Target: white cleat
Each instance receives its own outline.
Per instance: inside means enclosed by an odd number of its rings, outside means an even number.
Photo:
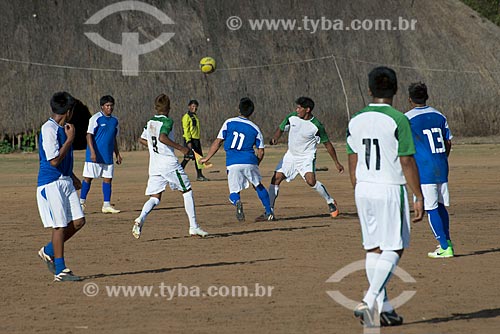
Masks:
[[[190,236],[195,236],[204,237],[208,236],[209,233],[203,230],[199,227],[197,228],[190,228],[189,231]]]
[[[132,229],[132,236],[133,234],[134,238],[139,239],[141,235],[142,229],[142,224],[140,218],[136,218]]]
[[[114,214],[119,213],[122,211],[115,209],[115,208],[111,206],[105,207],[103,205],[102,209],[102,213],[109,213]]]

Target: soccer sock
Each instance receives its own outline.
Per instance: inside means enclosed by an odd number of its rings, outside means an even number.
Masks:
[[[444,232],[447,240],[451,240],[449,230],[449,215],[447,210],[444,204],[442,203],[438,203],[438,207],[439,215],[441,218],[443,225]]]
[[[376,300],[378,296],[387,285],[394,269],[396,267],[399,260],[399,255],[394,251],[383,251],[380,256],[375,266],[370,286],[363,300],[367,304],[369,308],[373,310]]]
[[[84,203],[87,197],[88,193],[90,190],[91,184],[83,180],[82,182],[82,186],[80,192],[80,199],[81,204],[83,199],[83,203]]]
[[[277,199],[279,192],[279,185],[270,184],[268,193],[269,195],[270,205],[271,209],[274,209],[276,197]]]
[[[433,232],[436,239],[440,244],[441,248],[444,250],[448,248],[447,238],[446,237],[444,227],[438,210],[437,208],[432,210],[428,210],[428,218],[430,226]]]
[[[160,202],[160,201],[158,198],[154,197],[150,197],[144,204],[140,215],[139,218],[142,221],[140,222],[144,222],[147,216]]]
[[[184,202],[184,204],[186,213],[188,217],[189,221],[190,228],[197,228],[199,227],[196,221],[196,216],[194,198],[192,190],[189,191],[183,194]]]
[[[266,213],[266,214],[270,214],[272,212],[270,204],[270,200],[268,191],[265,188],[262,184],[260,184],[256,187],[256,191],[258,195],[258,196],[262,203],[265,209]]]
[[[111,183],[102,182],[102,190],[105,204],[107,202],[109,207],[109,203],[111,198],[112,188]]]
[[[64,259],[64,257],[60,258],[55,258],[54,261],[55,266],[56,270],[56,275],[60,274],[66,267]]]
[[[366,255],[365,268],[368,280],[370,285],[374,274],[375,268],[377,262],[380,257],[380,253],[371,252],[367,252]],[[389,303],[387,297],[386,290],[385,287],[377,297],[376,302],[378,307],[379,313],[384,312],[391,312],[393,309],[392,305]]]
[[[315,185],[312,188],[316,190],[320,195],[322,197],[326,200],[327,203],[333,203],[333,199],[328,193],[326,189],[322,183],[318,181],[317,181]]]
[[[237,202],[240,201],[240,194],[238,193],[230,193],[229,198],[230,202],[234,205],[236,205]]]
[[[54,252],[52,242],[50,242],[45,246],[44,247],[44,252],[51,257],[54,257]]]

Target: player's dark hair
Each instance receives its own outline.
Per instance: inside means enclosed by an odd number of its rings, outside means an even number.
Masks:
[[[115,104],[115,102],[114,98],[110,95],[105,95],[100,98],[100,106],[102,106],[107,103],[111,103]]]
[[[245,98],[241,98],[239,104],[239,110],[241,115],[245,117],[249,117],[254,111],[254,104],[252,100],[250,98],[244,97]]]
[[[197,100],[193,99],[194,100],[190,100],[188,104],[188,106],[193,105],[191,104],[196,104],[194,105],[199,106],[199,102]]]
[[[75,104],[75,99],[67,92],[56,92],[52,97],[50,102],[51,108],[53,113],[60,114],[60,115],[64,114],[73,108]]]
[[[397,90],[397,79],[395,71],[387,67],[382,66],[374,68],[369,74],[368,77],[369,87],[373,97],[380,98],[392,98],[396,94]]]
[[[155,111],[158,113],[165,113],[169,111],[170,109],[170,98],[165,94],[159,94],[155,99],[154,105],[155,107]]]
[[[412,101],[417,104],[425,104],[427,100],[429,97],[427,91],[427,87],[425,83],[419,82],[415,83],[410,84],[409,89],[408,87],[409,96]]]
[[[295,102],[296,104],[301,106],[301,107],[306,109],[309,108],[311,112],[314,108],[315,104],[313,100],[311,98],[307,97],[300,97],[295,100]]]

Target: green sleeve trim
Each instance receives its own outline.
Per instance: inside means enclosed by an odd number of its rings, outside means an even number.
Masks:
[[[173,120],[168,117],[161,121],[163,122],[162,126],[160,130],[160,133],[162,133],[166,135],[169,135],[173,128]]]
[[[294,116],[297,116],[297,112],[293,112],[289,114],[286,117],[279,126],[279,128],[281,131],[285,131],[286,126],[289,125],[289,119]]]
[[[325,143],[330,141],[325,129],[323,125],[318,119],[314,117],[311,121],[318,129],[318,133],[317,133],[320,138],[320,143]]]

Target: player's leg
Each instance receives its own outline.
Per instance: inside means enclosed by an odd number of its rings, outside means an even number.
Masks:
[[[280,185],[282,181],[286,179],[286,177],[284,173],[279,171],[275,171],[272,177],[268,192],[269,196],[271,210],[274,212],[275,202],[279,194]]]
[[[102,186],[103,200],[102,213],[110,213],[114,214],[121,212],[112,206],[111,207],[112,184],[112,180],[114,172],[114,164],[101,164],[102,170],[102,175],[103,181]]]
[[[424,197],[424,208],[428,214],[429,224],[435,238],[439,243],[440,246],[433,252],[429,252],[428,256],[432,258],[444,258],[453,256],[453,251],[448,244],[448,239],[445,230],[445,222],[443,221],[439,207],[439,202],[441,198],[439,187],[437,184],[422,184],[421,186]]]
[[[86,200],[91,187],[92,181],[96,176],[100,175],[99,167],[98,164],[90,162],[84,162],[82,186],[80,190],[80,203],[83,210],[85,210],[86,204]]]
[[[306,172],[303,177],[306,183],[312,188],[323,198],[324,198],[329,208],[330,213],[332,217],[338,217],[339,211],[336,201],[331,197],[326,188],[321,182],[317,180],[314,172]]]
[[[146,218],[153,209],[161,202],[162,194],[166,188],[168,181],[166,178],[160,175],[149,175],[147,186],[145,194],[151,197],[147,200],[144,204],[140,214],[134,221],[134,224],[132,229],[132,233],[135,238],[138,239],[140,238],[142,231]]]
[[[182,168],[185,169],[186,166],[190,160],[190,158],[186,155],[185,154],[181,163]],[[186,140],[184,138],[184,146],[188,148]]]
[[[201,144],[200,140],[194,139],[193,138],[192,145],[194,151],[202,156],[203,156]],[[198,165],[195,160],[195,162],[194,163],[197,174],[197,181],[209,181],[209,179],[204,176],[201,169],[197,167],[199,166]]]
[[[230,195],[229,196],[229,200],[231,204],[235,206],[236,210],[236,217],[239,222],[245,221],[245,216],[241,199],[240,194],[241,190],[245,189],[249,187],[249,183],[244,173],[245,169],[242,165],[237,165],[235,166],[228,166],[227,169],[228,186]]]
[[[438,194],[439,192],[438,206],[439,214],[443,223],[444,232],[449,246],[453,248],[450,235],[449,226],[450,228],[449,221],[449,215],[446,207],[450,205],[450,199],[448,187],[448,183],[443,183],[438,185]]]

